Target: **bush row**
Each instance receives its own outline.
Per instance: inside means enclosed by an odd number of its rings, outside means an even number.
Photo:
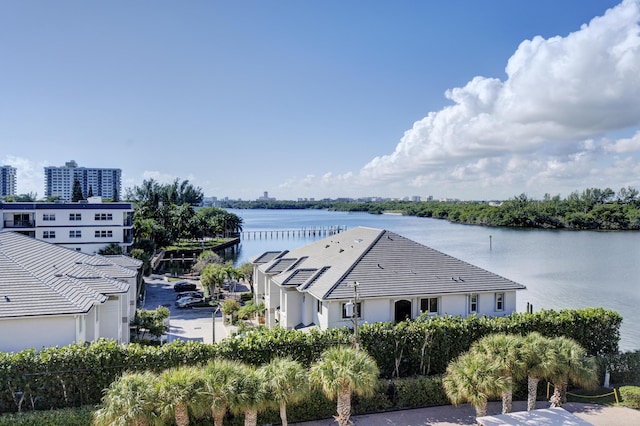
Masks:
[[[352,400],[352,411],[354,415],[408,408],[416,408],[449,403],[441,385],[441,380],[437,376],[400,379],[395,381],[380,380],[374,394],[368,397],[362,397],[354,396]],[[11,413],[0,415],[0,426],[27,426],[56,425],[83,426],[92,423],[92,414],[100,406],[89,405],[81,407],[21,413]],[[297,405],[291,405],[287,407],[288,421],[293,422],[299,422],[332,418],[336,411],[336,402],[328,399],[320,390],[313,390],[309,395],[307,400]],[[264,412],[259,413],[258,424],[280,424],[280,415],[278,410],[271,409]],[[240,426],[244,424],[243,416],[234,416],[229,413],[225,419],[224,425]],[[203,418],[191,419],[190,424],[199,425],[211,425],[213,419],[207,415]]]
[[[308,366],[328,347],[351,342],[352,332],[347,328],[322,331],[301,332],[277,328],[272,330],[259,327],[240,338],[227,339],[215,345],[178,341],[158,347],[141,346],[137,344],[119,345],[112,341],[103,340],[95,343],[46,348],[40,351],[27,350],[16,353],[0,353],[0,412],[69,407],[98,403],[105,388],[123,371],[160,370],[180,365],[198,365],[216,357],[235,359],[254,365],[267,364],[274,356],[291,357]],[[418,375],[443,374],[450,360],[467,350],[474,341],[485,335],[497,332],[525,334],[535,331],[550,337],[562,335],[574,338],[593,355],[617,354],[618,350],[619,328],[621,317],[615,312],[589,308],[581,310],[543,311],[533,314],[515,314],[501,318],[475,317],[464,318],[444,317],[427,318],[395,324],[389,323],[364,324],[359,329],[360,346],[375,358],[383,379],[388,379]]]

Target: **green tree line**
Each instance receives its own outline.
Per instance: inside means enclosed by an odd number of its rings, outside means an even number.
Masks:
[[[141,186],[135,186],[126,190],[126,199],[134,204],[134,243],[131,255],[145,262],[147,273],[151,258],[157,249],[169,246],[183,240],[195,241],[221,237],[225,238],[236,236],[242,229],[242,219],[236,215],[216,207],[197,208],[201,203],[204,196],[201,188],[195,187],[187,180],[181,181],[177,179],[170,184],[161,184],[153,179],[143,181]]]
[[[541,200],[530,198],[524,193],[504,201],[489,202],[485,201],[454,201],[450,202],[430,201],[421,202],[407,201],[370,201],[364,202],[347,200],[295,201],[227,201],[220,206],[227,208],[278,209],[321,209],[379,214],[391,211],[413,216],[444,219],[457,223],[492,226],[530,228],[591,230],[640,230],[640,198],[638,190],[632,187],[625,187],[616,192],[611,189],[588,188],[581,192],[575,191],[563,198],[559,195],[545,194]]]

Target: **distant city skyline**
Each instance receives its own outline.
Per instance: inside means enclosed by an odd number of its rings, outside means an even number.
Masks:
[[[0,164],[17,168],[17,194],[37,193],[39,199],[45,196],[45,167],[57,166],[72,158],[86,167],[122,169],[122,192],[151,178],[163,183],[187,179],[209,197],[256,200],[266,191],[277,200],[378,197],[387,198],[424,197],[487,200],[507,199],[522,193],[540,199],[545,193],[565,195],[591,187],[640,187],[640,0],[543,0],[532,2],[456,0],[448,2],[402,1],[226,1],[158,2],[147,0],[92,3],[76,0],[49,2],[26,0],[4,4],[0,20],[0,50],[3,54],[0,107]]]

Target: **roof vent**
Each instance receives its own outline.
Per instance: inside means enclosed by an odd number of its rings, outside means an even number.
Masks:
[[[342,253],[344,250],[345,249],[340,248],[339,253]]]
[[[54,275],[56,277],[61,277],[64,275],[59,273]]]
[[[383,269],[384,269],[378,262],[377,266],[378,268]]]
[[[5,295],[5,297],[4,295],[5,301],[9,302],[12,300],[9,298],[10,297]]]
[[[331,245],[327,244],[326,243],[325,248],[329,248],[330,246]]]

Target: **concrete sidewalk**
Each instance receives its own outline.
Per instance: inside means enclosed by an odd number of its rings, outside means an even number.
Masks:
[[[353,424],[357,426],[443,426],[470,425],[476,425],[475,416],[475,410],[469,404],[456,407],[452,406],[441,406],[425,408],[355,416],[351,418]],[[577,403],[567,403],[563,408],[595,426],[640,426],[640,411],[622,407],[614,407]],[[323,426],[333,425],[337,423],[332,419],[324,419],[316,421],[295,423],[296,426]],[[490,402],[487,409],[490,415],[501,414],[501,402]],[[513,401],[513,412],[526,410],[526,401]],[[545,401],[539,401],[536,408],[548,408],[549,404]]]

